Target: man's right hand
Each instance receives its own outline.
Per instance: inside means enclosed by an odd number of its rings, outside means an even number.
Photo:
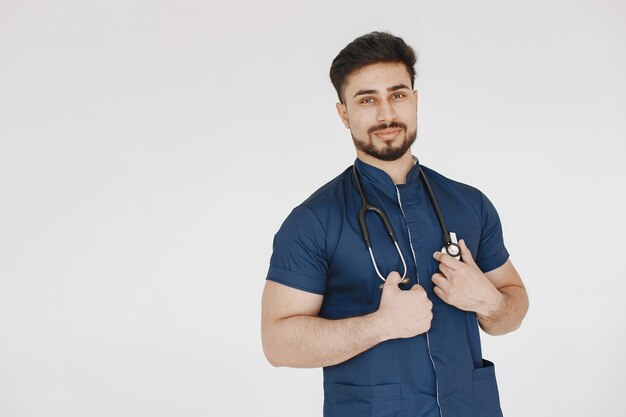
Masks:
[[[392,271],[388,276],[384,284],[379,308],[375,314],[378,315],[382,327],[381,330],[386,337],[386,339],[407,338],[422,334],[430,329],[432,317],[432,303],[428,298],[426,293],[422,286],[416,284],[409,290],[401,290],[398,285],[401,281],[401,277],[398,272]]]

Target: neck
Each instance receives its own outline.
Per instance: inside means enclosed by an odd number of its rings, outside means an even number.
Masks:
[[[357,156],[360,160],[385,172],[392,180],[397,185],[406,183],[406,177],[409,171],[414,165],[410,149],[401,157],[394,161],[386,161],[375,158],[357,149]]]

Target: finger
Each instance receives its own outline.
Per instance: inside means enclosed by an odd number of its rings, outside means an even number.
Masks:
[[[450,283],[446,277],[439,273],[434,273],[431,279],[433,283],[434,283],[436,287],[440,287],[441,289],[445,290],[449,287]]]
[[[465,243],[465,242],[462,238],[459,242],[459,244],[461,251],[461,255],[462,261],[468,264],[472,265],[476,265],[472,256],[471,252]]]
[[[422,292],[426,293],[425,292],[424,288],[420,285],[418,284],[414,284],[410,289],[409,291],[415,291]]]
[[[436,295],[445,302],[447,303],[447,295],[445,291],[441,288],[436,286],[432,289],[435,294]]]
[[[454,270],[450,268],[443,263],[440,263],[439,265],[439,269],[443,275],[447,278],[450,278],[454,271]]]
[[[433,255],[434,258],[445,265],[449,268],[454,271],[458,268],[458,260],[443,252],[435,252]]]

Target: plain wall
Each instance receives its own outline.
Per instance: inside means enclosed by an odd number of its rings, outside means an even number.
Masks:
[[[626,3],[617,0],[555,1],[423,1],[213,2],[181,0],[43,1],[0,0],[0,417],[190,416],[322,416],[322,371],[270,367],[262,352],[260,336],[260,301],[275,232],[291,209],[353,162],[355,155],[349,134],[335,113],[336,96],[327,76],[332,59],[351,39],[373,30],[388,30],[402,37],[418,51],[419,130],[413,151],[423,164],[482,190],[498,208],[511,258],[524,279],[530,298],[530,312],[519,331],[502,337],[483,336],[484,356],[495,361],[505,416],[623,416],[626,335],[625,277],[623,256],[626,117]]]

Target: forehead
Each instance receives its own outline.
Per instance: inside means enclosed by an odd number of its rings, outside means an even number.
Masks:
[[[364,89],[372,89],[380,91],[384,91],[389,87],[400,84],[411,85],[411,81],[410,76],[404,64],[399,62],[387,62],[371,64],[363,67],[349,75],[345,87],[346,96],[350,97],[351,93]]]

